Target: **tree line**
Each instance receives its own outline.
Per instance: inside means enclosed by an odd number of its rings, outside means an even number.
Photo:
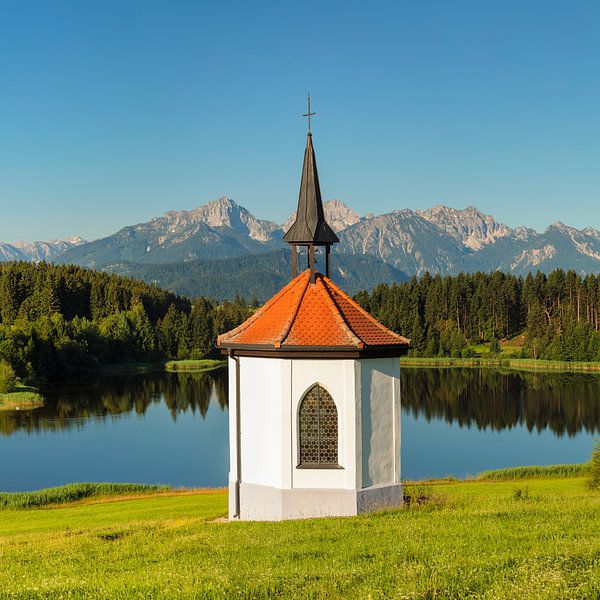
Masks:
[[[151,361],[165,359],[203,358],[215,355],[214,341],[217,335],[236,326],[248,317],[252,310],[242,299],[217,303],[209,298],[188,299],[134,279],[90,270],[70,265],[65,266],[42,263],[9,262],[0,264],[0,362],[7,363],[22,381],[36,385],[52,381],[60,381],[96,371],[103,365],[134,361]]]
[[[257,307],[240,299],[218,302],[205,296],[191,300],[135,279],[91,270],[75,266],[13,262],[0,264],[0,361],[11,368],[22,381],[33,385],[65,380],[96,371],[103,365],[134,361],[215,357],[216,336],[238,325]],[[376,286],[371,292],[361,291],[354,298],[386,326],[412,339],[412,354],[419,356],[471,356],[475,344],[488,343],[492,353],[502,353],[500,341],[520,337],[518,356],[557,360],[600,360],[600,275],[582,276],[573,271],[556,270],[548,275],[541,273],[524,277],[499,272],[464,274],[453,276],[425,275],[400,284]]]
[[[543,273],[529,274],[525,277],[500,272],[461,274],[455,276],[425,275],[397,285],[379,285],[370,292],[361,291],[354,297],[358,302],[389,328],[411,338],[414,356],[473,356],[473,345],[488,343],[492,353],[501,353],[502,347],[499,342],[520,336],[518,357],[570,361],[600,361],[600,275],[582,276],[575,272],[558,269],[547,275]]]

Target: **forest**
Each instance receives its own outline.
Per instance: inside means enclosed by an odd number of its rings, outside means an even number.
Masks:
[[[80,267],[13,262],[0,264],[0,364],[9,365],[20,380],[32,385],[42,385],[48,382],[63,381],[98,371],[104,365],[128,362],[215,357],[214,341],[219,333],[236,326],[248,317],[252,310],[242,299],[217,303],[207,298],[187,299],[134,279],[85,269]]]
[[[438,356],[469,357],[474,355],[474,346],[484,343],[489,345],[490,353],[509,357],[572,361],[600,361],[600,275],[582,276],[573,271],[556,270],[547,275],[540,272],[523,277],[500,272],[461,274],[454,276],[425,275],[397,285],[379,285],[370,292],[361,291],[354,297],[360,304],[388,327],[410,338],[412,343],[411,354],[417,356]],[[511,352],[503,352],[503,343],[511,348]],[[512,340],[516,345],[506,344]]]
[[[217,335],[238,325],[256,309],[256,303],[237,298],[233,301],[216,301],[207,297],[189,299],[135,279],[72,266],[14,262],[0,264],[0,364],[9,366],[20,381],[33,385],[66,380],[98,371],[105,365],[127,362],[216,357],[215,340]],[[360,304],[388,327],[411,338],[413,356],[435,356],[469,357],[474,355],[477,345],[485,344],[492,355],[568,361],[600,361],[600,275],[582,276],[573,271],[556,270],[548,275],[541,273],[519,276],[499,272],[466,274],[454,276],[425,275],[400,284],[380,284],[371,291],[361,291],[354,297]]]

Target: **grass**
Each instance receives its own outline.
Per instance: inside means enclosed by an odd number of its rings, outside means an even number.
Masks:
[[[44,405],[44,398],[38,392],[37,388],[21,385],[17,385],[8,392],[0,395],[0,411],[5,410],[28,410],[40,407]]]
[[[558,464],[560,465],[537,466],[526,466],[484,471],[478,475],[476,479],[480,481],[485,480],[510,480],[540,478],[555,478],[586,477],[589,468],[588,464]]]
[[[223,367],[227,364],[226,361],[210,359],[203,359],[199,360],[174,360],[166,362],[164,366],[165,370],[170,371],[198,371],[211,370]]]
[[[100,368],[100,374],[105,375],[135,374],[160,372],[167,371],[204,371],[211,370],[222,367],[226,365],[226,361],[210,359],[203,359],[199,360],[180,360],[160,361],[148,363],[140,362],[132,362],[110,365],[105,365]]]
[[[227,495],[223,492],[176,494],[93,500],[61,507],[0,511],[0,598],[310,598],[345,599],[416,598],[598,598],[600,594],[600,494],[587,489],[584,478],[536,478],[520,481],[484,480],[420,485],[410,508],[366,516],[276,523],[226,523]]]
[[[127,495],[134,494],[164,492],[172,490],[171,486],[124,483],[76,483],[63,486],[43,489],[31,492],[0,493],[0,509],[21,509],[68,503],[92,497]]]
[[[423,367],[500,367],[508,369],[525,371],[572,372],[600,372],[600,362],[577,362],[525,359],[503,358],[460,358],[438,357],[431,358],[415,357],[402,357],[400,363],[406,366]]]

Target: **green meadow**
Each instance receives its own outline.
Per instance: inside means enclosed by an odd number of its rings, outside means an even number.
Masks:
[[[558,466],[544,474],[539,468],[506,474],[489,472],[483,479],[464,482],[446,481],[407,485],[408,508],[353,518],[336,518],[276,523],[230,523],[225,519],[228,495],[223,491],[125,490],[95,489],[98,493],[67,504],[50,504],[41,508],[20,508],[22,501],[0,511],[0,598],[359,598],[598,598],[600,594],[600,493],[589,490],[580,470]],[[55,491],[54,501],[61,501],[61,493]]]

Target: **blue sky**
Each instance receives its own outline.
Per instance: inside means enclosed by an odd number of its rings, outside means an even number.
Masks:
[[[289,2],[77,1],[42,2],[0,1],[0,241],[46,239],[76,235],[92,239],[174,209],[189,209],[226,194],[260,217],[283,221],[295,206],[305,139],[305,97],[310,90],[316,113],[313,130],[324,198],[341,198],[361,213],[446,204],[459,208],[473,204],[512,226],[524,224],[541,230],[557,219],[578,227],[600,227],[600,2],[535,1],[461,2]]]

